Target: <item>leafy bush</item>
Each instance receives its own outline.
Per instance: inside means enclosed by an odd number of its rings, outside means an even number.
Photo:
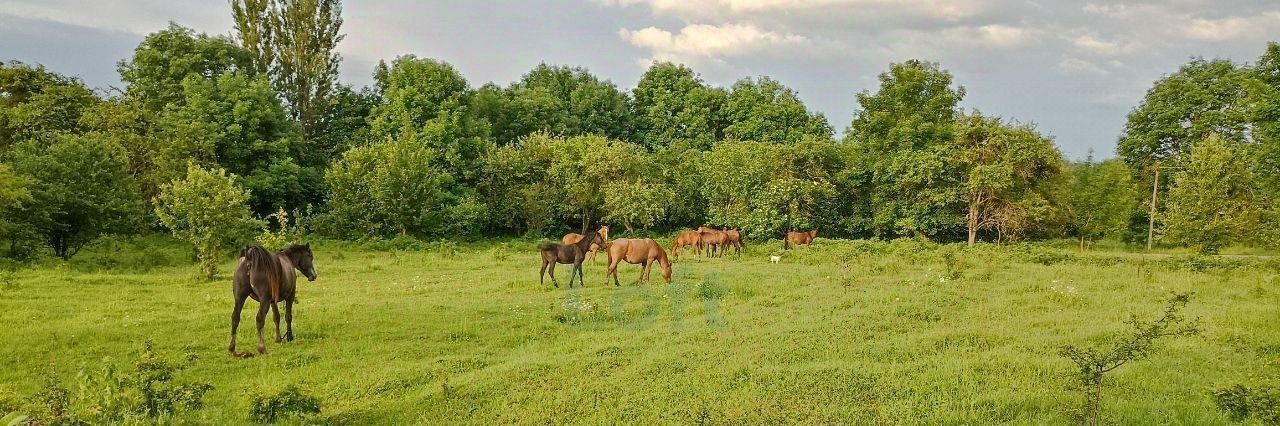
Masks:
[[[1264,424],[1271,425],[1280,425],[1280,390],[1273,387],[1262,387],[1250,388],[1240,384],[1236,384],[1227,388],[1219,389],[1212,392],[1215,403],[1221,410],[1226,411],[1233,421],[1243,421],[1251,417],[1255,417]]]
[[[320,413],[321,405],[318,399],[306,394],[293,384],[276,394],[268,395],[259,394],[254,396],[250,413],[250,419],[260,423],[272,423],[283,417],[292,416],[302,416]]]
[[[1198,319],[1189,321],[1180,313],[1190,300],[1190,294],[1174,294],[1169,301],[1161,316],[1154,321],[1144,322],[1134,315],[1127,321],[1133,328],[1132,333],[1121,337],[1113,341],[1110,348],[1082,348],[1071,345],[1063,346],[1060,350],[1061,355],[1072,361],[1077,366],[1077,378],[1088,403],[1084,417],[1087,424],[1095,425],[1099,423],[1101,416],[1101,403],[1104,375],[1130,362],[1144,359],[1150,356],[1158,339],[1165,337],[1197,335],[1200,331]]]
[[[251,230],[261,225],[252,219],[247,203],[251,194],[236,186],[236,177],[219,168],[207,170],[189,162],[186,178],[161,186],[159,195],[156,199],[156,214],[164,225],[178,238],[194,245],[197,251],[200,270],[204,277],[211,278],[215,275],[219,252],[246,239]]]
[[[188,355],[182,363],[169,362],[156,354],[149,341],[136,364],[133,372],[121,372],[110,359],[105,359],[98,371],[82,370],[77,375],[77,392],[74,398],[71,392],[57,382],[51,381],[31,399],[41,413],[36,416],[36,424],[80,425],[87,424],[153,423],[163,419],[170,419],[184,411],[194,411],[202,408],[204,395],[213,387],[206,383],[175,383],[175,374],[195,361],[194,355]]]

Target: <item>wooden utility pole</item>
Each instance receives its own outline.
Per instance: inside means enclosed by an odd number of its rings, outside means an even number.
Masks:
[[[1154,166],[1155,171],[1153,181],[1153,187],[1149,215],[1149,227],[1146,248],[1148,252],[1152,249],[1154,232],[1154,223],[1156,212],[1156,207],[1158,192],[1158,186],[1160,171],[1160,166],[1158,160]]]

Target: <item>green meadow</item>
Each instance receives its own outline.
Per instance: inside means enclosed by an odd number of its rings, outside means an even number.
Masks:
[[[1154,319],[1174,292],[1193,292],[1186,316],[1200,318],[1200,335],[1162,339],[1147,359],[1131,362],[1105,376],[1102,421],[1114,424],[1226,424],[1232,421],[1214,402],[1214,391],[1236,385],[1273,385],[1280,372],[1277,265],[1264,256],[1207,257],[1172,254],[1145,255],[1105,249],[1081,253],[1067,244],[963,247],[902,240],[890,242],[819,240],[814,246],[788,251],[776,265],[767,257],[781,251],[777,241],[750,242],[741,258],[681,257],[674,265],[674,283],[638,283],[639,266],[620,266],[623,286],[606,285],[604,257],[585,268],[586,286],[572,289],[539,284],[535,240],[510,240],[467,243],[316,243],[318,281],[300,283],[294,343],[268,343],[269,355],[241,358],[227,356],[231,258],[224,261],[216,281],[198,279],[189,249],[163,239],[145,238],[100,242],[66,263],[40,263],[0,274],[0,361],[0,410],[47,417],[46,407],[36,395],[53,383],[68,389],[70,411],[93,413],[82,397],[84,378],[112,365],[130,372],[148,340],[158,355],[186,367],[173,374],[173,381],[211,384],[201,407],[164,420],[179,424],[249,424],[253,398],[293,386],[320,402],[320,413],[280,418],[283,423],[338,424],[1067,424],[1079,422],[1085,397],[1060,346],[1102,346],[1127,330],[1130,315]],[[255,302],[249,301],[239,334],[241,350],[253,350]],[[556,272],[567,283],[570,266],[562,264]]]

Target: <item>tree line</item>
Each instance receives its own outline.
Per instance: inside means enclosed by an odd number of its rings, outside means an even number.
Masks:
[[[1274,198],[1280,195],[1280,50],[1273,42],[1255,64],[1196,59],[1156,82],[1129,117],[1114,160],[1071,162],[1032,124],[959,108],[966,92],[940,64],[915,59],[893,64],[879,75],[879,88],[857,94],[858,108],[840,139],[825,116],[809,109],[792,89],[769,77],[743,78],[729,87],[714,87],[685,65],[655,61],[629,91],[580,67],[540,64],[509,85],[473,85],[455,67],[441,60],[405,55],[377,64],[370,87],[355,88],[337,81],[342,21],[339,0],[232,0],[232,36],[207,35],[173,24],[147,36],[117,67],[124,87],[94,90],[78,79],[17,60],[0,64],[0,257],[29,258],[46,249],[65,259],[101,235],[170,231],[210,253],[244,241],[271,215],[292,211],[312,231],[339,238],[552,235],[606,221],[631,231],[664,231],[707,224],[742,229],[748,239],[774,238],[789,230],[820,228],[824,235],[887,238],[907,236],[952,241],[1007,241],[1070,236],[1085,244],[1109,236],[1140,244],[1148,237],[1211,252],[1231,243],[1275,245],[1279,228]]]

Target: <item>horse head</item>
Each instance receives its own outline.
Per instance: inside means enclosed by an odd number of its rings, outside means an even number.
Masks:
[[[317,277],[313,261],[315,256],[308,242],[307,244],[291,246],[288,250],[292,261],[297,269],[310,281],[315,281]]]

